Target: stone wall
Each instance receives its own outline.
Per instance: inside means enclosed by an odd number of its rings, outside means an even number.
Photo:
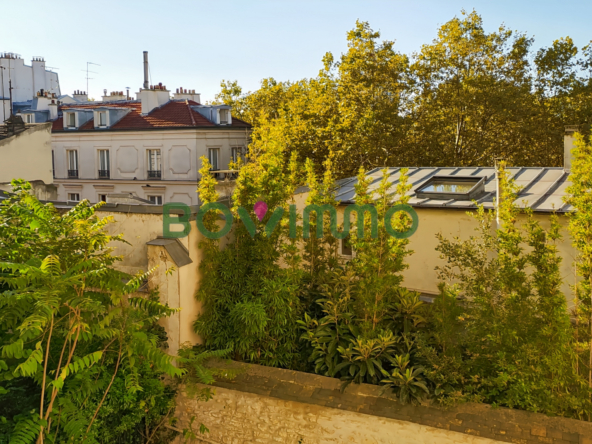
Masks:
[[[592,423],[502,408],[496,409],[480,404],[465,404],[446,409],[427,405],[423,406],[403,405],[390,395],[380,395],[380,387],[369,385],[351,385],[340,393],[340,380],[298,372],[251,365],[238,365],[244,371],[235,380],[218,382],[214,398],[207,402],[198,402],[183,393],[179,394],[177,416],[180,420],[179,428],[187,427],[191,417],[196,416],[195,424],[204,423],[211,431],[197,442],[217,444],[270,443],[309,444],[336,443],[448,444],[459,443],[482,444],[501,442],[521,443],[592,444]]]

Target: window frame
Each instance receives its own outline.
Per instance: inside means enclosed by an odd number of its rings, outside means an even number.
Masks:
[[[486,176],[472,176],[438,175],[430,178],[416,189],[415,193],[417,198],[440,200],[455,200],[460,201],[469,200],[476,200],[482,197],[485,193],[485,186]],[[460,182],[474,185],[467,191],[465,192],[437,191],[427,191],[426,189],[431,186],[437,184],[446,184],[447,180],[449,182]]]
[[[229,110],[227,109],[219,109],[219,124],[222,125],[228,125],[229,123]],[[225,119],[222,118],[223,114],[225,118]]]
[[[147,195],[146,198],[147,200],[151,201],[151,204],[156,205],[163,205],[164,199],[163,195]],[[156,202],[156,200],[158,200],[161,202]],[[155,202],[153,202],[153,197],[154,199]]]
[[[68,112],[67,115],[67,128],[76,128],[76,113],[72,112]],[[71,122],[73,119],[73,124],[71,124]]]
[[[338,252],[341,257],[345,259],[351,259],[355,258],[356,254],[356,253],[353,247],[350,242],[350,246],[351,254],[345,254],[343,251],[344,243],[348,240],[352,238],[349,235],[345,237],[347,238],[341,239],[339,241],[338,247],[339,251]]]
[[[107,148],[97,148],[98,162],[98,172],[99,178],[110,178],[110,170],[111,172],[110,163],[110,150]]]
[[[98,127],[103,128],[107,127],[107,112],[105,111],[98,111],[99,122],[98,123]],[[103,123],[102,121],[103,118]]]
[[[237,162],[239,158],[244,160],[244,155],[243,151],[244,147],[242,146],[232,146],[231,149],[231,158],[234,163],[236,163]]]
[[[66,158],[68,177],[71,178],[79,178],[79,160],[78,149],[66,149]],[[70,171],[76,171],[76,174],[70,175]],[[72,164],[72,160],[74,160],[74,165]]]
[[[208,148],[208,160],[210,163],[211,167],[211,171],[219,171],[220,169],[220,148],[218,147],[211,147],[213,148]],[[214,164],[212,154],[215,153],[216,155],[216,168],[214,168]]]

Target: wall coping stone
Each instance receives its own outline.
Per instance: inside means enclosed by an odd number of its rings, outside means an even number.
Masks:
[[[381,396],[382,387],[368,384],[351,384],[342,392],[340,379],[296,371],[230,361],[217,360],[209,364],[216,367],[234,369],[239,375],[233,380],[218,379],[213,385],[222,388],[290,401],[323,406],[382,417],[400,420],[492,439],[504,442],[539,443],[544,442],[562,444],[592,444],[592,422],[581,421],[569,418],[547,416],[543,414],[507,408],[495,408],[487,404],[465,403],[450,407],[444,407],[427,402],[421,405],[401,404],[393,393],[386,393]]]

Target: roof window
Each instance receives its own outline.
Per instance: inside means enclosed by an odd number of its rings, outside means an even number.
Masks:
[[[416,197],[421,198],[444,200],[450,199],[459,200],[473,200],[482,196],[485,192],[485,177],[463,176],[434,176],[416,190]]]

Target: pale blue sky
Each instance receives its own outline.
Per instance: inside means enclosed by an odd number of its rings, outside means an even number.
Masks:
[[[128,85],[134,93],[142,84],[142,51],[149,51],[152,83],[163,82],[171,91],[180,86],[202,92],[202,101],[213,99],[222,79],[238,80],[245,90],[257,89],[261,78],[274,77],[279,80],[293,80],[317,75],[324,52],[331,51],[337,55],[346,49],[346,32],[354,27],[356,19],[368,21],[373,29],[380,31],[383,39],[395,40],[398,50],[410,54],[435,37],[438,27],[465,9],[475,9],[482,15],[487,31],[494,31],[503,22],[511,29],[521,31],[535,37],[535,48],[551,45],[554,39],[569,35],[580,48],[592,40],[592,1],[454,0],[441,1],[315,0],[286,1],[282,0],[167,1],[107,0],[84,1],[46,0],[13,1],[0,0],[0,51],[18,52],[30,64],[31,56],[44,56],[48,66],[57,67],[63,93],[71,94],[74,89],[86,89],[85,70],[87,61],[99,63],[91,69],[98,72],[90,82],[90,95],[98,99],[104,90],[124,90]]]

